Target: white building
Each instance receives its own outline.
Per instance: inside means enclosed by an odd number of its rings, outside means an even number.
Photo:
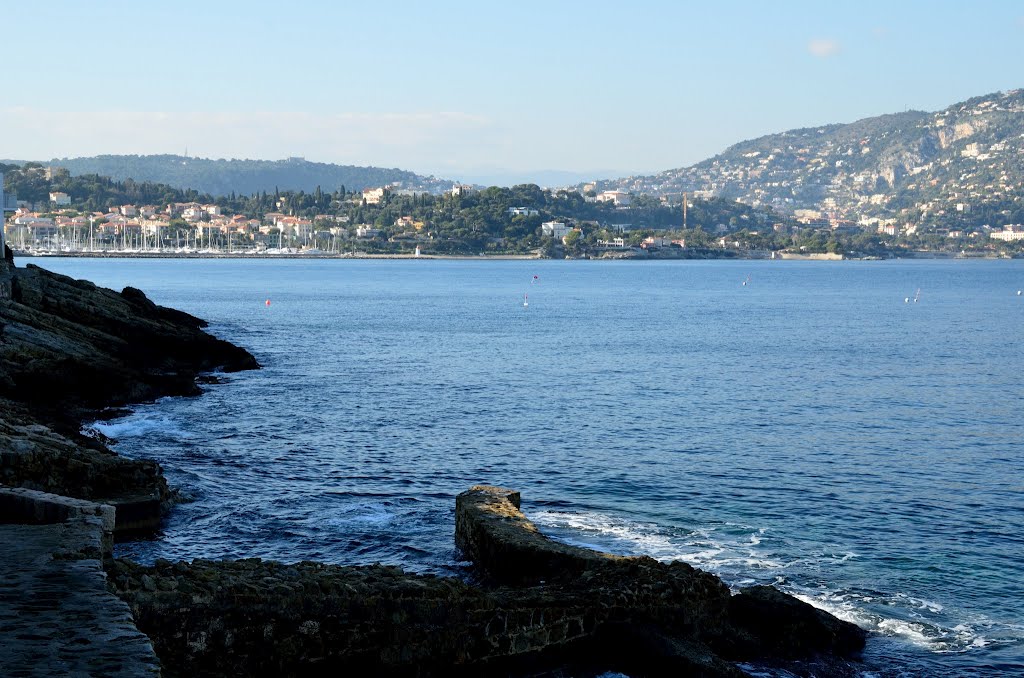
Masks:
[[[57,206],[65,206],[70,205],[71,201],[70,197],[68,194],[61,192],[49,192],[50,202]]]
[[[568,234],[571,229],[563,222],[544,222],[541,226],[543,235],[555,238],[561,238]]]
[[[473,186],[464,184],[454,184],[452,188],[449,192],[450,195],[455,196],[460,196],[469,194],[475,192],[476,190]]]
[[[356,228],[355,234],[357,238],[375,238],[380,236],[382,232],[380,229],[373,228],[372,226],[364,224]]]
[[[509,207],[508,210],[508,214],[514,216],[518,215],[529,216],[534,216],[539,215],[539,211],[535,209],[524,207]]]
[[[622,191],[612,190],[610,191],[604,191],[597,195],[596,201],[601,202],[612,202],[616,206],[629,206],[630,202],[630,195]]]
[[[199,221],[206,213],[202,206],[196,205],[187,207],[182,212],[182,218],[188,221]]]
[[[387,188],[381,187],[382,188],[365,189],[361,192],[366,204],[379,204],[383,199],[387,192]]]
[[[990,238],[1009,242],[1010,241],[1024,240],[1024,224],[1011,224],[1004,226],[1003,231],[994,231],[990,233]]]

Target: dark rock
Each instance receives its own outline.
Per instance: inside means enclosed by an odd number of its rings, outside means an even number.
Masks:
[[[845,657],[855,656],[863,650],[867,635],[866,631],[769,586],[756,586],[744,589],[730,600],[729,617],[731,624],[756,639],[755,646],[746,651],[758,656],[783,657],[790,658],[812,655],[818,653],[833,654]]]
[[[122,459],[109,451],[101,438],[81,434],[81,421],[99,416],[103,408],[118,407],[167,395],[199,394],[196,377],[219,367],[227,371],[259,367],[250,353],[203,332],[204,322],[186,313],[157,306],[133,287],[118,293],[31,266],[0,272],[0,303],[0,482],[117,505],[118,531],[156,528],[163,510],[173,499],[158,465],[151,461]]]

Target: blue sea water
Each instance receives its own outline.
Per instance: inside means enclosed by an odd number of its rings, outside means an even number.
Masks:
[[[213,333],[252,350],[265,369],[229,375],[198,398],[171,398],[140,406],[129,417],[96,424],[124,455],[156,458],[172,483],[195,500],[175,508],[158,540],[121,544],[120,553],[140,560],[247,557],[357,564],[381,561],[416,571],[457,574],[465,571],[453,544],[454,495],[479,482],[520,489],[525,513],[548,534],[571,543],[688,562],[716,573],[733,587],[768,582],[872,631],[863,671],[872,676],[1024,675],[1024,431],[1020,349],[1024,326],[1024,261],[752,262],[618,262],[377,260],[116,260],[46,258],[33,263],[117,289],[136,285],[156,301],[208,319]]]

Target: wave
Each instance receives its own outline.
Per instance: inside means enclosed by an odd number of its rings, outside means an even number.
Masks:
[[[123,417],[106,421],[97,421],[90,424],[84,430],[87,434],[89,429],[95,430],[104,436],[117,440],[121,439],[142,437],[154,434],[178,438],[191,438],[190,432],[186,430],[172,417],[166,414],[143,412],[134,412]]]
[[[553,538],[568,544],[628,555],[647,555],[663,562],[678,560],[723,575],[739,570],[760,569],[777,569],[785,566],[774,553],[758,550],[768,529],[731,524],[696,527],[688,530],[679,529],[671,530],[653,523],[644,523],[596,512],[538,511],[528,516],[541,530]]]
[[[940,654],[961,653],[994,645],[1016,644],[1024,641],[1024,626],[1004,623],[979,615],[971,615],[967,621],[952,618],[961,614],[948,615],[943,605],[899,592],[892,594],[872,592],[819,590],[813,591],[790,584],[786,590],[799,599],[836,616],[882,636],[896,638],[932,653]]]
[[[933,653],[959,653],[992,645],[1024,642],[1024,627],[998,622],[979,616],[963,619],[964,612],[949,612],[942,603],[901,592],[864,591],[808,586],[797,583],[806,577],[818,580],[821,567],[846,563],[857,558],[856,553],[827,550],[795,557],[785,553],[789,548],[766,528],[729,523],[695,526],[687,529],[667,527],[589,511],[578,512],[545,510],[529,513],[529,517],[545,535],[564,543],[625,555],[648,555],[662,562],[680,560],[718,575],[735,590],[758,583],[771,583],[807,603],[879,635],[898,639]]]

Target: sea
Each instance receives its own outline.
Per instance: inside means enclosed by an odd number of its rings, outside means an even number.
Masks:
[[[222,375],[200,395],[140,404],[126,416],[89,425],[113,440],[120,455],[157,459],[188,502],[176,505],[156,539],[118,544],[118,555],[139,560],[256,557],[288,561],[399,565],[411,571],[464,577],[470,571],[453,544],[455,495],[478,483],[521,490],[525,514],[553,539],[617,553],[678,559],[715,573],[733,588],[768,583],[871,631],[861,669],[864,676],[1024,676],[1024,432],[1021,340],[1024,336],[1024,260],[710,261],[88,259],[50,257],[19,260],[115,289],[137,286],[155,301],[209,320],[211,333],[251,350],[263,369]]]

